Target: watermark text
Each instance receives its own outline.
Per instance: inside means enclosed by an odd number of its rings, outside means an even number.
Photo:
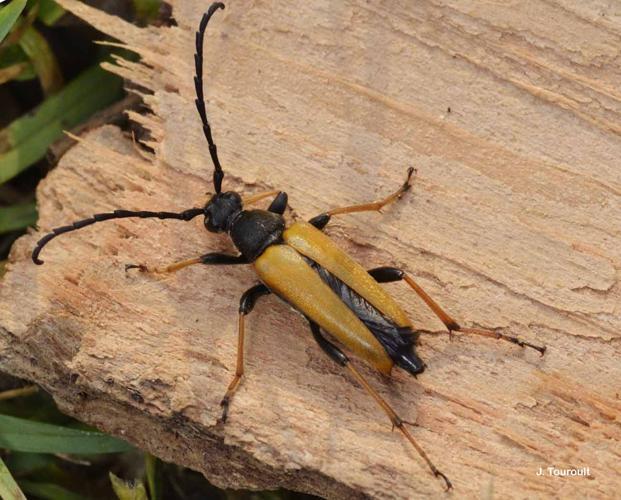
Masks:
[[[564,468],[553,466],[548,467],[539,467],[537,472],[537,476],[544,476],[567,477],[586,477],[591,476],[590,467],[570,468]]]

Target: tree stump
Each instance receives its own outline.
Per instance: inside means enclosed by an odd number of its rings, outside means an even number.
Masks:
[[[395,2],[262,2],[236,0],[214,16],[205,40],[205,89],[208,111],[226,175],[223,186],[248,194],[267,189],[287,190],[291,204],[288,219],[309,218],[330,207],[373,200],[396,188],[409,165],[419,170],[411,193],[383,212],[343,216],[327,232],[365,266],[395,265],[405,268],[460,323],[501,329],[548,347],[546,356],[488,339],[422,335],[419,352],[429,367],[417,380],[397,369],[390,381],[358,363],[374,385],[406,420],[418,422],[412,433],[439,468],[449,476],[459,497],[607,497],[620,490],[621,284],[621,92],[621,18],[612,5],[555,0],[527,3],[449,1]],[[141,55],[141,63],[120,60],[106,67],[136,84],[151,112],[129,116],[149,130],[153,155],[141,155],[117,128],[106,126],[86,134],[39,186],[40,231],[21,238],[15,245],[0,290],[0,348],[3,370],[36,382],[52,393],[64,411],[168,460],[199,470],[218,486],[238,488],[289,488],[334,498],[409,498],[441,495],[442,486],[356,383],[318,349],[302,320],[272,296],[263,300],[248,319],[246,377],[233,401],[226,426],[218,425],[219,403],[234,370],[239,295],[257,281],[250,267],[190,267],[164,279],[124,272],[125,263],[161,265],[213,251],[233,249],[226,239],[207,234],[199,219],[189,222],[126,219],[100,224],[56,239],[43,251],[44,267],[34,266],[29,257],[35,241],[52,228],[113,208],[176,211],[205,204],[213,169],[193,102],[193,35],[206,4],[192,0],[171,3],[177,26],[137,28],[73,0],[60,0],[62,5]],[[421,329],[439,332],[443,326],[406,286],[387,285]],[[589,469],[588,476],[561,477],[546,468]]]

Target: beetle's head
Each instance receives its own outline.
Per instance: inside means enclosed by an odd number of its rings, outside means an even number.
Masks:
[[[213,195],[204,208],[205,218],[204,225],[211,232],[219,232],[228,231],[232,221],[242,208],[242,200],[239,194],[231,191]]]

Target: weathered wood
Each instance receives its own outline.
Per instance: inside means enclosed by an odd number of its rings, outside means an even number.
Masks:
[[[373,199],[397,186],[410,164],[419,169],[412,193],[384,213],[343,216],[327,232],[367,266],[403,265],[459,322],[504,329],[549,347],[545,357],[491,340],[423,336],[420,352],[429,368],[417,381],[399,370],[391,382],[365,369],[372,382],[407,420],[418,422],[414,435],[463,496],[605,498],[621,489],[620,351],[621,309],[621,119],[621,18],[602,3],[553,0],[538,2],[294,2],[235,1],[215,17],[206,37],[206,91],[209,114],[227,175],[224,186],[250,193],[268,188],[288,191],[294,217],[310,217],[328,207]],[[42,253],[47,265],[35,268],[28,256],[39,233],[18,240],[0,289],[2,369],[37,382],[51,392],[66,411],[170,460],[199,470],[219,486],[262,488],[282,486],[332,497],[408,498],[439,495],[442,487],[351,378],[322,354],[307,332],[307,325],[272,297],[263,299],[248,320],[247,376],[234,400],[226,427],[216,425],[220,401],[235,367],[237,297],[256,281],[249,268],[189,268],[164,279],[123,273],[125,262],[164,264],[211,250],[231,249],[224,239],[209,236],[199,222],[123,221],[101,224],[57,239]],[[62,5],[140,53],[144,64],[121,61],[111,69],[154,93],[143,96],[155,114],[130,116],[151,131],[152,162],[137,154],[128,138],[110,125],[90,133],[65,156],[39,188],[41,231],[111,208],[180,210],[204,203],[212,170],[193,102],[193,32],[206,4],[194,1],[172,2],[177,27],[139,29],[71,0]],[[441,325],[404,285],[388,285],[422,329],[441,330]],[[539,467],[590,467],[590,478],[537,477]]]

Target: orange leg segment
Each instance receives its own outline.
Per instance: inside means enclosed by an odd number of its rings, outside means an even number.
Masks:
[[[327,224],[332,216],[342,214],[369,211],[379,211],[385,206],[399,199],[406,192],[411,188],[411,178],[415,171],[414,167],[410,167],[407,172],[407,176],[405,181],[400,188],[388,196],[380,200],[374,202],[343,207],[335,208],[321,214],[308,221],[319,229],[323,229]]]
[[[247,264],[249,262],[241,255],[232,255],[215,252],[217,253],[209,253],[202,256],[177,262],[164,267],[159,267],[153,268],[143,264],[128,264],[124,267],[126,272],[130,269],[137,269],[143,273],[172,273],[194,264],[217,265]]]
[[[400,418],[394,410],[368,382],[356,368],[351,363],[347,355],[331,342],[324,337],[318,324],[309,319],[311,331],[316,341],[326,354],[339,364],[349,370],[359,383],[384,411],[390,420],[393,426],[398,428],[405,438],[409,441],[426,463],[431,470],[435,477],[440,478],[444,481],[446,491],[450,490],[453,487],[450,481],[433,463],[405,426],[406,422]]]
[[[251,312],[258,298],[271,292],[265,285],[259,284],[247,290],[242,296],[240,300],[239,312],[238,333],[237,358],[235,374],[227,389],[226,393],[221,402],[222,414],[220,422],[225,423],[227,419],[230,402],[234,394],[238,388],[244,373],[244,351],[245,329],[244,319],[247,314]]]
[[[405,426],[405,422],[401,419],[388,403],[373,389],[359,371],[349,361],[346,366],[365,390],[371,395],[388,416],[393,426],[398,428],[403,435],[412,445],[427,464],[431,470],[435,477],[441,478],[445,483],[446,492],[452,488],[452,484],[445,474],[440,471],[432,462],[422,447],[418,444],[409,431]]]
[[[369,273],[379,282],[387,282],[404,280],[418,295],[444,324],[450,333],[457,332],[488,337],[503,340],[524,347],[528,347],[537,351],[542,355],[546,352],[546,347],[533,344],[514,336],[508,335],[495,331],[487,329],[471,328],[465,328],[461,326],[436,303],[413,279],[403,271],[399,269],[390,267],[383,267],[370,270]]]
[[[274,190],[256,194],[242,199],[242,203],[244,206],[255,203],[263,199],[271,196],[275,196],[272,202],[268,208],[268,211],[282,215],[285,211],[288,203],[288,197],[286,193],[281,191]]]
[[[134,268],[138,269],[141,273],[159,274],[170,273],[175,272],[179,270],[188,266],[196,264],[201,263],[201,257],[181,261],[162,267],[149,267],[144,264],[127,264],[124,269],[127,271]]]
[[[332,209],[325,213],[331,216],[341,214],[368,211],[380,211],[383,207],[400,198],[404,193],[410,189],[411,185],[410,183],[411,177],[414,172],[414,168],[410,167],[408,170],[406,180],[399,189],[383,199],[370,203],[355,205]]]
[[[275,190],[259,193],[254,195],[243,198],[242,201],[243,205],[247,205],[255,203],[265,198],[278,195],[281,191]]]
[[[228,415],[228,411],[231,399],[238,387],[244,372],[244,342],[245,336],[244,319],[245,315],[241,313],[239,314],[238,331],[238,337],[237,356],[236,369],[234,377],[230,383],[224,396],[220,404],[222,408],[222,415],[220,420],[222,423],[226,422]]]

